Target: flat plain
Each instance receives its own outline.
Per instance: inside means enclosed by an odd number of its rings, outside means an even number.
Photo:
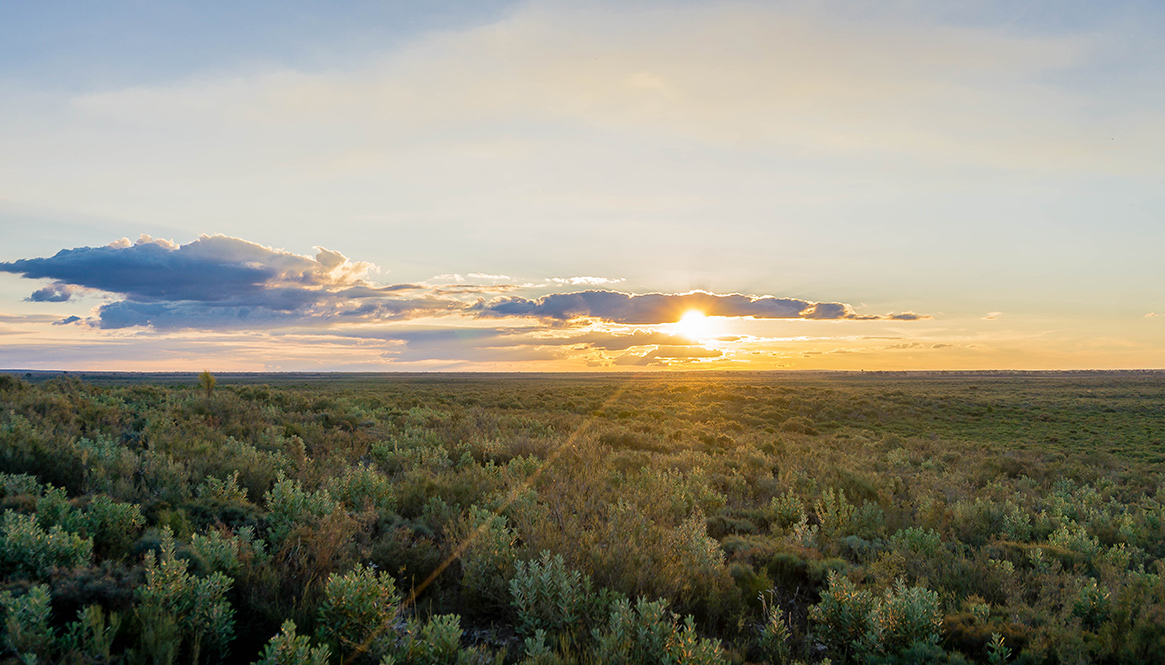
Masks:
[[[219,374],[210,387],[191,374],[0,374],[0,543],[6,658],[47,662],[371,662],[419,663],[926,662],[1135,663],[1165,661],[1165,372],[503,374]]]

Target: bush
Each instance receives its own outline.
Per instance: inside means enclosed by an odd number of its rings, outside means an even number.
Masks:
[[[874,603],[869,616],[869,632],[865,639],[869,650],[878,654],[900,654],[916,643],[935,645],[939,640],[943,617],[939,603],[938,594],[921,587],[907,587],[900,579],[891,589],[887,589],[881,599]]]
[[[253,665],[328,665],[331,654],[326,645],[312,647],[309,636],[296,636],[296,624],[292,621],[287,619],[283,624],[279,633],[273,637],[264,648],[260,659]]]
[[[510,587],[513,607],[517,614],[519,633],[530,635],[539,631],[552,635],[567,635],[588,623],[593,600],[590,577],[582,575],[577,571],[567,569],[563,558],[559,553],[552,557],[548,551],[543,551],[540,560],[526,562],[518,561]]]
[[[865,653],[864,641],[870,630],[870,620],[876,601],[874,596],[867,591],[860,589],[848,578],[831,571],[828,575],[828,589],[821,594],[821,601],[810,609],[809,617],[817,625],[820,637],[830,653],[844,662],[848,662],[855,657]]]
[[[322,642],[333,647],[336,653],[346,661],[352,657],[370,651],[376,639],[384,636],[386,630],[399,619],[401,597],[391,576],[358,563],[355,568],[343,575],[332,574],[327,580],[324,599],[320,607],[317,633]]]
[[[268,522],[271,540],[275,544],[281,544],[297,526],[306,522],[314,522],[333,512],[338,506],[327,491],[306,492],[298,480],[291,480],[280,474],[274,486],[264,497],[269,511]]]
[[[792,490],[788,490],[785,494],[773,497],[770,503],[768,513],[771,524],[782,529],[790,528],[804,517],[804,506],[800,499],[794,494]]]
[[[938,642],[943,619],[938,600],[938,594],[921,587],[908,587],[900,580],[880,597],[858,587],[846,577],[831,572],[829,576],[829,589],[822,594],[821,602],[810,609],[810,618],[818,625],[823,641],[831,653],[844,662],[858,661],[871,656],[897,656],[918,643],[934,645]]]
[[[330,495],[340,502],[347,508],[354,511],[373,510],[384,516],[391,514],[395,507],[395,497],[392,483],[373,466],[362,463],[354,467],[348,467],[339,475],[332,477],[327,486]]]
[[[67,531],[58,526],[53,526],[46,532],[37,522],[36,516],[24,516],[9,512],[5,514],[0,522],[0,569],[5,575],[22,574],[38,579],[46,578],[52,569],[58,567],[74,567],[86,565],[92,560],[93,541]]]
[[[791,638],[791,630],[787,619],[780,605],[771,592],[760,594],[763,621],[760,625],[757,640],[757,646],[767,662],[773,665],[784,665],[791,661],[792,651],[790,642]]]
[[[76,512],[66,518],[63,525],[67,529],[92,538],[97,555],[102,558],[121,559],[127,555],[145,523],[145,519],[137,505],[119,502],[102,495],[94,498],[86,505],[83,512]]]
[[[190,662],[197,663],[204,647],[220,657],[224,656],[234,635],[234,612],[226,598],[232,584],[231,579],[217,572],[198,579],[187,572],[187,561],[175,557],[175,546],[171,532],[167,528],[162,533],[161,551],[144,556],[145,584],[138,588],[136,613],[141,629],[141,647],[144,654],[165,662],[176,653],[190,654]]]
[[[508,527],[506,518],[474,505],[466,517],[461,520],[451,532],[450,541],[460,554],[462,578],[461,583],[466,602],[472,610],[483,612],[495,612],[508,608],[510,583],[517,555],[515,546],[517,539],[516,531]]]
[[[47,585],[37,585],[30,588],[25,594],[14,596],[9,592],[0,593],[0,606],[4,611],[4,639],[6,647],[16,653],[20,659],[26,663],[35,663],[40,659],[48,657],[54,648],[54,630],[49,626],[50,606],[50,597]]]
[[[710,664],[726,663],[718,641],[698,638],[692,617],[686,617],[681,627],[676,625],[676,617],[668,610],[666,601],[651,602],[641,597],[633,607],[627,599],[619,599],[613,605],[605,627],[593,629],[592,634],[596,644],[594,655],[597,661],[603,663],[625,663],[629,665],[661,665],[673,663]]]
[[[107,616],[99,605],[88,605],[79,612],[77,620],[69,625],[60,642],[63,661],[78,663],[110,663],[113,644],[120,627],[120,616],[116,613],[112,613]]]
[[[470,655],[461,653],[460,643],[463,632],[460,626],[460,617],[456,615],[438,615],[423,623],[413,620],[408,622],[401,639],[393,655],[380,662],[400,663],[398,665],[454,665],[460,661],[459,655]]]

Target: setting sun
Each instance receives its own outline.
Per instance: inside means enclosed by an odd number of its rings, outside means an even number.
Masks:
[[[701,311],[693,309],[684,313],[680,320],[672,325],[672,329],[675,333],[696,341],[701,341],[719,334],[719,325],[714,319],[707,316]]]

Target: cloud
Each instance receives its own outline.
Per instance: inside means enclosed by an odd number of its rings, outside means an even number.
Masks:
[[[452,294],[478,294],[501,293],[515,290],[522,287],[512,284],[479,285],[477,284],[451,284],[433,288],[433,293],[441,295]]]
[[[338,336],[356,339],[382,342],[392,345],[382,353],[385,359],[395,363],[429,360],[452,360],[505,363],[553,360],[565,357],[565,351],[543,343],[543,339],[531,334],[531,329],[448,327],[438,328],[425,327],[421,328],[365,330],[344,332],[339,331],[321,340],[324,344]]]
[[[595,320],[629,325],[661,324],[677,321],[688,310],[698,310],[709,316],[769,319],[855,320],[928,318],[913,313],[880,315],[857,314],[850,305],[837,302],[814,302],[800,299],[702,292],[635,294],[604,290],[546,294],[534,299],[501,293],[538,287],[509,284],[376,284],[366,277],[378,268],[370,263],[351,260],[339,252],[316,246],[315,256],[304,256],[224,235],[202,236],[187,245],[143,235],[135,243],[124,238],[106,246],[63,249],[51,257],[0,262],[0,271],[55,282],[34,292],[29,301],[64,302],[85,288],[123,296],[99,306],[90,324],[107,329],[150,327],[159,330],[190,329],[268,329],[409,320],[426,317],[462,316],[483,319],[540,319],[543,324]],[[638,346],[685,347],[693,342],[681,336],[644,331],[621,334],[595,332],[570,338],[560,332],[542,338],[541,347],[578,345],[601,350],[623,350]],[[469,273],[476,277],[501,278],[506,276]],[[598,280],[606,278],[578,277],[570,280]]]
[[[617,334],[598,331],[594,331],[581,335],[559,338],[550,343],[568,345],[578,345],[589,348],[611,351],[620,351],[635,347],[664,345],[673,347],[690,346],[698,346],[698,343],[683,336],[657,332],[640,330],[627,334]]]
[[[996,320],[1002,316],[1002,312],[994,311],[986,314],[983,318],[983,320]]]
[[[20,274],[28,278],[50,278],[62,283],[124,294],[131,299],[144,302],[182,300],[200,302],[246,301],[250,304],[268,304],[279,309],[294,307],[297,299],[311,299],[312,288],[359,285],[362,277],[374,266],[367,263],[351,263],[339,253],[320,248],[315,258],[273,249],[237,238],[204,235],[194,242],[180,246],[165,240],[155,240],[144,234],[134,244],[125,239],[103,247],[85,247],[62,250],[50,258],[21,259],[0,264],[0,271]],[[270,296],[274,291],[280,300],[276,302],[252,300]]]
[[[1144,318],[1155,318],[1162,315],[1160,315],[1154,312],[1150,312],[1145,315]]]
[[[67,325],[75,323],[82,321],[81,317],[73,315],[65,318],[58,321],[53,322],[53,326],[60,325]]]
[[[520,297],[503,297],[481,306],[477,315],[483,318],[496,318],[520,316],[559,321],[587,318],[626,324],[658,324],[678,321],[688,310],[699,310],[707,316],[748,317],[763,319],[871,320],[905,317],[909,320],[927,318],[912,313],[903,315],[858,315],[848,304],[813,302],[799,299],[735,294],[722,295],[698,291],[681,294],[654,293],[639,295],[603,290],[590,290],[576,293],[551,294],[533,300]]]
[[[301,322],[308,319],[404,319],[465,309],[462,302],[422,292],[415,297],[393,297],[398,293],[425,289],[415,284],[375,286],[364,279],[377,268],[372,263],[351,261],[341,253],[317,246],[315,257],[295,254],[225,235],[203,236],[185,245],[143,235],[134,243],[125,238],[105,246],[67,249],[47,258],[21,259],[0,264],[0,271],[19,274],[29,278],[58,280],[53,285],[35,291],[28,300],[63,302],[83,287],[123,295],[124,300],[107,303],[98,309],[98,325],[103,328],[150,326],[157,328],[195,328],[264,327]]]
[[[25,300],[33,302],[65,302],[70,300],[72,296],[84,290],[82,288],[65,283],[59,282],[35,291]]]
[[[579,286],[579,285],[594,286],[598,286],[618,283],[626,280],[622,278],[612,279],[608,278],[589,276],[576,276],[578,277],[554,278],[550,278],[548,281],[553,284]]]
[[[699,347],[661,347],[643,354],[627,353],[615,359],[613,363],[620,366],[631,365],[653,366],[670,364],[674,362],[691,362],[722,357],[723,353],[718,350]]]

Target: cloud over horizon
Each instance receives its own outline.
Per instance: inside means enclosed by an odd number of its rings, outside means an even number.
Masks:
[[[813,302],[800,299],[736,294],[721,295],[700,291],[680,294],[652,293],[638,295],[606,290],[589,290],[575,293],[550,294],[533,300],[519,297],[502,297],[482,307],[479,316],[490,318],[521,316],[560,321],[582,318],[592,318],[620,324],[658,324],[678,321],[687,311],[697,310],[708,316],[731,317],[750,317],[760,319],[868,320],[916,320],[929,317],[912,313],[881,315],[858,315],[849,304],[835,302]]]
[[[410,320],[425,317],[460,316],[467,319],[529,319],[554,327],[567,322],[645,325],[674,323],[692,309],[710,316],[767,319],[844,320],[913,320],[929,318],[912,312],[882,315],[860,314],[843,302],[815,302],[803,299],[703,292],[638,294],[604,290],[546,294],[530,298],[500,293],[570,284],[592,285],[617,281],[593,277],[547,280],[539,285],[453,283],[449,284],[408,283],[381,285],[367,279],[378,267],[318,246],[315,256],[299,255],[226,235],[204,235],[185,245],[143,234],[135,243],[125,238],[105,246],[64,249],[49,257],[0,262],[0,270],[32,279],[52,279],[54,283],[34,291],[27,300],[35,302],[66,302],[87,290],[122,296],[99,305],[88,325],[108,329],[151,327],[157,330],[200,329],[261,329]],[[613,350],[653,344],[675,346],[684,344],[678,336],[644,332],[645,337],[581,338],[569,343]],[[470,276],[494,281],[507,276],[470,272]]]
[[[125,238],[105,246],[64,249],[51,257],[24,259],[0,263],[0,271],[18,274],[30,279],[47,278],[57,282],[34,292],[28,300],[44,302],[65,302],[82,288],[122,295],[125,299],[98,306],[96,326],[113,329],[147,325],[160,329],[198,328],[265,327],[298,323],[306,319],[359,318],[398,319],[425,313],[448,311],[463,308],[457,301],[433,295],[402,299],[392,295],[425,288],[410,284],[376,286],[364,278],[377,267],[367,262],[354,262],[338,252],[319,247],[314,257],[277,250],[238,238],[221,235],[204,235],[184,246],[143,234],[135,243]]]

